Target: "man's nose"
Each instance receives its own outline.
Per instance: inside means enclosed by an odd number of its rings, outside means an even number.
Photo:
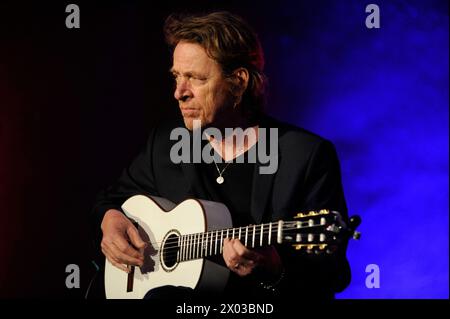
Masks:
[[[187,81],[183,80],[178,83],[177,82],[176,88],[174,94],[175,99],[176,99],[179,101],[185,101],[189,98],[192,97],[192,93],[190,89]]]

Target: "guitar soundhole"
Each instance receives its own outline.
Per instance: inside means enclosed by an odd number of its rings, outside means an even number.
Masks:
[[[175,233],[172,233],[167,236],[162,249],[162,260],[163,266],[166,270],[171,271],[174,266],[176,266],[177,262],[177,257],[179,249],[179,235]]]

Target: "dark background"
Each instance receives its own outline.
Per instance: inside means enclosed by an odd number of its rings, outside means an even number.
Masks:
[[[371,31],[364,26],[366,2],[362,1],[214,1],[167,1],[165,5],[133,1],[16,2],[8,1],[0,5],[0,298],[82,298],[94,273],[89,228],[89,215],[96,193],[115,179],[144,143],[147,133],[156,122],[179,115],[168,71],[171,65],[170,56],[162,35],[163,21],[170,12],[226,9],[242,15],[260,34],[266,56],[266,70],[270,83],[268,112],[276,117],[304,127],[335,142],[342,163],[344,187],[350,209],[363,217],[363,241],[349,246],[349,257],[355,278],[343,298],[448,298],[448,1],[378,1],[382,16],[382,28]],[[369,290],[364,284],[366,264],[378,264],[383,274],[382,288]],[[81,13],[81,29],[66,29],[66,6],[70,3],[78,3]],[[81,289],[67,289],[65,268],[68,264],[77,264],[81,271]],[[425,240],[432,236],[432,244]]]

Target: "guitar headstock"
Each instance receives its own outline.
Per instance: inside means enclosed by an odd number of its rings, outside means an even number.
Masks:
[[[350,220],[349,225],[346,225],[341,216],[338,212],[325,209],[315,211],[311,211],[304,213],[298,213],[292,221],[287,221],[283,222],[283,242],[291,244],[296,250],[303,250],[309,253],[314,253],[319,254],[325,252],[330,254],[337,250],[340,243],[350,238],[359,239],[360,233],[355,230],[362,220],[357,216],[353,216]]]

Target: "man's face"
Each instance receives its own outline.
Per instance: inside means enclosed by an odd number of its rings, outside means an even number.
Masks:
[[[208,56],[206,52],[200,45],[186,42],[179,42],[175,48],[173,56],[173,65],[171,70],[176,82],[176,88],[173,96],[178,100],[184,120],[185,126],[192,131],[194,120],[201,120],[201,126],[219,126],[226,121],[227,114],[232,108],[231,96],[229,92],[229,85],[222,74],[220,66],[212,59]]]

